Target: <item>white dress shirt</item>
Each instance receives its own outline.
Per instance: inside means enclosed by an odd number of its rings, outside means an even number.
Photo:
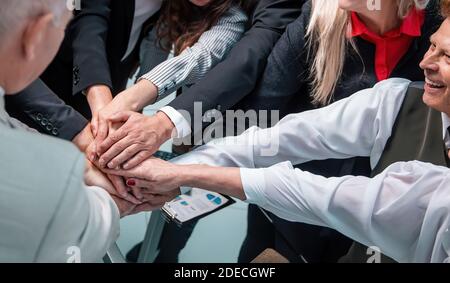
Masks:
[[[436,262],[449,261],[450,249],[450,170],[429,164],[414,162],[395,164],[373,179],[362,177],[324,178],[293,168],[292,164],[299,164],[313,160],[340,159],[361,156],[370,157],[372,169],[376,166],[383,152],[404,99],[410,81],[403,79],[391,79],[379,83],[372,88],[364,90],[324,108],[287,116],[271,129],[251,128],[239,137],[230,137],[214,141],[173,161],[184,164],[198,163],[219,166],[241,167],[241,178],[248,202],[256,204],[287,220],[331,227],[368,246],[378,246],[384,254],[402,262]],[[443,138],[448,143],[446,131],[449,118],[443,113]]]
[[[131,53],[134,49],[139,39],[144,23],[151,17],[160,10],[162,4],[162,0],[135,0],[135,12],[133,21],[132,28],[128,44],[127,50],[122,60],[125,60]]]
[[[197,42],[192,46],[187,48],[179,55],[165,61],[157,66],[148,73],[141,77],[152,82],[158,89],[159,99],[173,92],[183,86],[195,83],[204,77],[209,70],[222,61],[231,49],[240,39],[245,31],[245,27],[248,17],[237,5],[230,8],[218,22],[207,31],[203,33]],[[173,122],[177,131],[177,136],[180,138],[187,136],[191,133],[191,127],[187,120],[176,110],[170,106],[166,106],[161,109]]]

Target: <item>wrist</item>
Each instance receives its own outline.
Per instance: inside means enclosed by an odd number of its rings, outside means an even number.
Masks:
[[[114,98],[114,101],[121,105],[121,108],[129,110],[129,111],[138,112],[142,111],[145,106],[140,97],[139,90],[134,88],[135,87],[131,87],[118,95]]]
[[[171,119],[163,112],[160,111],[155,114],[155,116],[159,121],[158,125],[159,124],[161,128],[162,137],[166,140],[172,138],[173,131],[175,130],[175,126]]]
[[[90,122],[84,129],[73,138],[72,142],[78,147],[80,151],[85,152],[89,146],[94,140],[94,138],[91,131],[91,127]]]
[[[141,80],[136,84],[116,96],[114,100],[119,101],[122,108],[135,112],[139,112],[143,110],[143,108],[149,105],[155,101],[157,97],[157,88],[154,84],[149,81],[145,80]]]
[[[142,79],[134,86],[138,95],[135,95],[140,98],[139,103],[140,109],[142,109],[147,106],[156,102],[158,95],[158,89],[151,81],[144,79]]]
[[[209,166],[203,165],[177,165],[179,169],[180,170],[175,170],[176,172],[176,176],[175,176],[178,187],[196,187],[200,184],[198,183],[200,175],[199,173],[205,170]]]
[[[109,87],[105,85],[96,85],[90,87],[85,91],[87,100],[92,112],[97,112],[111,102],[113,98],[112,95],[111,91]]]

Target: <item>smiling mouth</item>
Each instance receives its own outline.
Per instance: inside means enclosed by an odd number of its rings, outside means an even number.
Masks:
[[[430,78],[425,78],[425,81],[428,87],[435,89],[441,89],[445,87],[446,85],[440,82],[435,81],[428,79]]]

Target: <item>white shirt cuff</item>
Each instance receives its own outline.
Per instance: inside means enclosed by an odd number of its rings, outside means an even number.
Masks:
[[[121,218],[119,209],[117,205],[111,196],[107,191],[102,188],[95,186],[86,186],[86,189],[91,191],[95,195],[97,196],[99,201],[96,202],[100,202],[107,207],[107,203],[111,204],[112,212],[113,219],[120,219]]]
[[[105,234],[109,235],[109,245],[112,245],[118,238],[120,234],[120,221],[121,217],[119,209],[117,205],[109,193],[103,189],[99,187],[95,186],[86,186],[86,188],[88,195],[92,201],[92,205],[93,205],[100,210],[101,220],[105,226],[105,231],[110,231]],[[110,226],[107,224],[110,223]]]
[[[173,123],[175,126],[177,132],[174,138],[183,138],[191,134],[191,127],[187,120],[183,117],[183,115],[172,107],[170,106],[166,106],[158,110],[166,114]]]
[[[246,202],[259,205],[259,206],[263,206],[267,203],[264,191],[266,186],[265,176],[264,169],[253,169],[241,168],[240,171],[241,180],[246,197]]]

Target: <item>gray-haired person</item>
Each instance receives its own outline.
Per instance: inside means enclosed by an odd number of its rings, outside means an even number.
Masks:
[[[137,206],[110,196],[105,189],[113,189],[107,178],[92,166],[88,166],[83,154],[71,143],[38,134],[17,121],[9,117],[4,108],[4,93],[18,93],[37,78],[55,55],[63,38],[65,27],[71,16],[64,0],[2,0],[0,12],[0,141],[0,195],[0,262],[66,262],[75,258],[83,262],[91,262],[100,260],[118,236],[120,217],[144,209],[151,208],[149,203]],[[97,186],[87,188],[87,184]]]

